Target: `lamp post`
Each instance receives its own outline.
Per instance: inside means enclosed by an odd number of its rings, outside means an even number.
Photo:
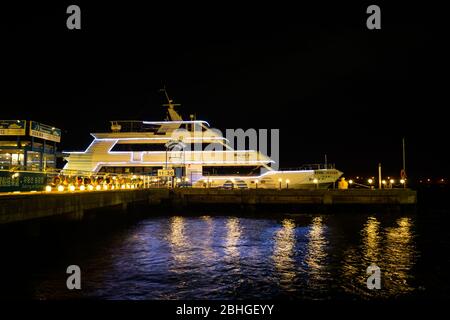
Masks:
[[[279,183],[279,190],[281,190],[282,186],[282,179],[280,178],[278,179]]]
[[[289,187],[290,180],[288,179],[286,179],[286,189],[290,188]]]
[[[258,189],[258,182],[260,181],[256,180],[255,181],[255,189]]]

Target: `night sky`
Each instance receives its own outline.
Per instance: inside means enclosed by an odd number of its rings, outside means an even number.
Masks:
[[[364,174],[377,175],[377,164],[382,161],[386,174],[398,176],[401,168],[401,138],[405,135],[407,143],[407,167],[410,178],[449,176],[447,152],[448,118],[445,114],[448,103],[445,97],[448,83],[443,47],[449,36],[439,27],[446,21],[438,16],[442,9],[404,4],[395,7],[379,4],[382,12],[382,30],[366,29],[367,3],[333,6],[322,3],[316,7],[307,7],[301,3],[289,7],[275,2],[267,4],[256,3],[249,7],[230,2],[212,2],[208,5],[150,4],[145,7],[127,2],[94,6],[87,2],[73,1],[51,5],[27,5],[23,3],[14,7],[2,7],[1,26],[2,41],[0,115],[1,119],[31,119],[63,128],[62,150],[82,150],[91,142],[89,133],[108,128],[108,119],[162,120],[165,115],[164,99],[159,90],[164,84],[177,103],[181,103],[180,112],[186,119],[192,112],[216,128],[279,128],[281,143],[281,167],[295,167],[305,163],[322,163],[325,152],[329,160],[348,175]],[[82,30],[66,29],[66,7],[71,4],[79,4],[82,12]]]

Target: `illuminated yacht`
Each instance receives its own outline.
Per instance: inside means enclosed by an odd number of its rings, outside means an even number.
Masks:
[[[168,96],[166,91],[167,102],[167,119],[163,121],[111,121],[111,132],[91,133],[94,139],[84,152],[68,152],[67,162],[64,168],[66,172],[129,174],[140,175],[150,175],[155,183],[190,185],[194,187],[225,188],[322,188],[330,186],[341,176],[341,172],[333,168],[319,166],[296,170],[278,171],[271,168],[274,161],[269,157],[256,150],[234,150],[226,139],[216,130],[212,129],[206,121],[195,120],[192,114],[187,122],[175,110],[176,105]]]

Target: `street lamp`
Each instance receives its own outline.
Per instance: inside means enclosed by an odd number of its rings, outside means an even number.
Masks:
[[[350,179],[348,182],[350,186],[351,185],[353,184],[353,180]]]
[[[386,184],[386,180],[382,180],[383,189],[384,187],[385,189]]]

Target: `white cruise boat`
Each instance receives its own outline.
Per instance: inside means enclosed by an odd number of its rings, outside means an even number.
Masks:
[[[226,139],[205,121],[191,120],[185,121],[175,110],[176,105],[166,94],[168,101],[168,116],[166,121],[111,121],[111,132],[91,133],[94,139],[84,152],[66,152],[67,156],[64,171],[68,172],[129,174],[153,176],[152,180],[159,185],[166,184],[192,185],[193,187],[226,188],[326,188],[333,184],[343,173],[329,166],[311,166],[303,169],[282,171],[271,169],[274,160],[256,150],[234,150]]]

